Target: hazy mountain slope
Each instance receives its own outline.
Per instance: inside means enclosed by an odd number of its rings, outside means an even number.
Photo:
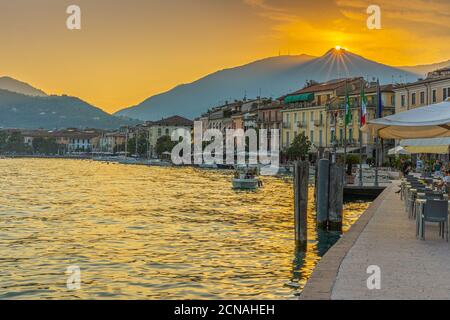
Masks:
[[[0,90],[0,128],[42,128],[49,129],[75,127],[78,128],[117,128],[123,125],[129,125],[136,124],[136,121],[132,121],[113,116],[77,98],[65,96],[34,97],[16,93],[5,90]]]
[[[210,107],[228,100],[240,99],[247,95],[247,97],[255,97],[259,95],[277,97],[303,87],[307,80],[324,81],[340,77],[353,76],[363,76],[370,79],[378,77],[383,84],[407,79],[411,82],[420,76],[410,72],[374,62],[349,52],[332,50],[327,52],[323,57],[313,58],[309,56],[285,57],[275,57],[266,59],[236,68],[219,71],[189,84],[181,85],[167,92],[153,96],[136,106],[119,111],[116,114],[144,120],[155,120],[174,115],[179,115],[189,118],[198,117]]]
[[[443,62],[432,64],[421,65],[415,66],[402,66],[397,68],[410,72],[414,73],[419,74],[423,77],[427,77],[425,76],[430,72],[443,68],[450,67],[450,60],[448,60]]]
[[[35,96],[46,96],[47,94],[41,90],[35,88],[28,84],[27,83],[16,80],[10,77],[0,77],[0,89],[6,90],[26,95]]]
[[[116,114],[142,119],[157,120],[170,115],[181,115],[190,118],[197,116],[213,105],[223,102],[227,100],[241,99],[245,96],[250,97],[257,97],[260,93],[264,96],[276,95],[281,87],[287,85],[283,83],[278,83],[278,75],[283,72],[308,61],[315,58],[307,55],[301,55],[299,56],[283,56],[268,58],[235,68],[222,70],[209,75],[192,83],[178,86],[168,92],[153,96],[135,107],[128,108],[120,111]]]

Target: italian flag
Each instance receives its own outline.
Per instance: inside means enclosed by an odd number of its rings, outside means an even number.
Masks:
[[[367,98],[366,100],[364,85],[362,85],[361,94],[361,127],[365,125],[366,125],[367,106]]]

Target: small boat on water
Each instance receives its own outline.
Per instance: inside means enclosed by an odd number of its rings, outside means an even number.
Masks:
[[[214,169],[214,170],[219,168],[217,164],[213,163],[214,164],[202,163],[204,164],[200,164],[198,167],[202,169]]]
[[[247,167],[245,168],[241,168],[236,170],[234,178],[232,180],[232,185],[233,189],[238,190],[255,190],[262,186],[262,182],[257,176],[257,168],[252,168]]]

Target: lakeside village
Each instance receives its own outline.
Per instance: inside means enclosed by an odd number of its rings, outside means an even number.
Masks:
[[[364,163],[365,169],[375,165],[400,169],[400,159],[388,156],[388,151],[395,147],[396,141],[386,140],[379,144],[374,134],[361,132],[361,125],[372,119],[383,117],[415,108],[444,101],[450,96],[450,67],[429,73],[426,78],[413,83],[381,85],[377,82],[368,82],[363,77],[338,79],[322,83],[308,81],[302,89],[276,99],[259,97],[252,100],[244,99],[239,101],[227,102],[223,105],[213,108],[194,120],[201,122],[203,130],[218,129],[225,135],[227,129],[268,129],[267,146],[271,146],[271,129],[279,129],[280,161],[282,168],[288,168],[292,162],[301,158],[307,159],[313,163],[327,151],[334,154],[341,163],[346,159],[347,171],[347,183],[353,184],[356,176],[357,164]],[[113,131],[94,129],[33,130],[11,129],[0,130],[0,151],[3,156],[61,157],[90,158],[100,160],[152,165],[170,165],[170,153],[176,143],[171,141],[171,133],[178,129],[193,130],[194,121],[178,116],[173,116],[159,121],[147,121],[134,127],[123,127]],[[377,147],[381,151],[379,157],[375,156]]]

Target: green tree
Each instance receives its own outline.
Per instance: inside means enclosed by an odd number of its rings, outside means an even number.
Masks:
[[[5,149],[8,138],[8,136],[7,132],[3,131],[0,131],[0,151],[3,151]]]
[[[24,139],[23,135],[19,132],[13,132],[8,138],[6,143],[5,146],[5,151],[9,152],[18,153],[25,153],[30,151],[30,148],[24,143]]]
[[[178,142],[173,142],[169,136],[161,136],[157,141],[155,149],[156,153],[160,156],[165,152],[171,152],[177,143]]]
[[[287,151],[287,154],[290,160],[304,160],[305,158],[308,154],[311,148],[312,143],[309,141],[308,137],[306,137],[304,133],[300,133],[302,134],[297,135],[290,146]]]
[[[346,161],[346,171],[347,175],[351,175],[353,166],[360,163],[360,157],[359,155],[351,154],[347,154]]]
[[[59,150],[59,147],[57,143],[55,138],[48,138],[38,137],[33,140],[33,151],[36,153],[49,155],[52,154],[57,154]]]
[[[138,154],[139,156],[143,156],[147,154],[148,150],[148,143],[147,136],[145,133],[141,133],[137,138],[137,151],[136,148],[136,137],[134,137],[128,140],[128,145],[127,149],[130,154]]]

